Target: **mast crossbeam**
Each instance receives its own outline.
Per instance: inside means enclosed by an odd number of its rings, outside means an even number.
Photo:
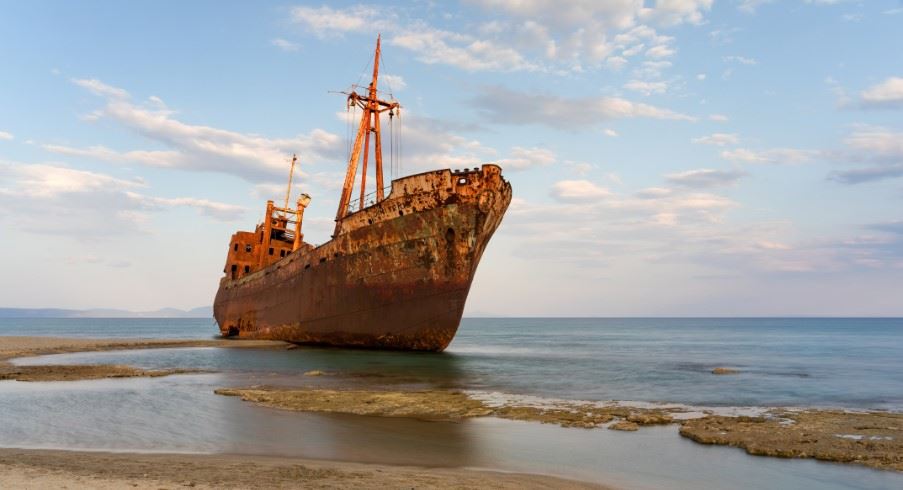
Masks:
[[[388,101],[379,99],[377,95],[377,88],[381,49],[381,37],[378,35],[374,59],[372,79],[368,87],[368,93],[364,95],[353,90],[348,94],[347,107],[357,106],[363,111],[350,156],[336,217],[336,234],[339,229],[339,221],[350,213],[350,203],[355,179],[359,162],[362,162],[362,168],[358,209],[363,209],[366,192],[367,170],[370,151],[370,140],[373,139],[375,167],[376,203],[384,199],[381,132],[380,125],[380,114],[390,110],[390,118],[400,113],[400,104],[396,101]]]

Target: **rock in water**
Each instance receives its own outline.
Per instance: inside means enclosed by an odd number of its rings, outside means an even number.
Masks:
[[[608,430],[631,431],[637,431],[639,427],[637,423],[622,420],[622,421],[617,422],[608,426]]]
[[[730,368],[722,367],[717,367],[712,370],[712,374],[719,375],[738,374],[739,372],[738,370]]]

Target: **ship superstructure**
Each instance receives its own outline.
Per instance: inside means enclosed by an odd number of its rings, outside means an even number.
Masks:
[[[439,351],[447,346],[456,333],[476,268],[489,240],[500,223],[511,199],[511,185],[501,176],[501,168],[493,163],[462,170],[441,169],[398,178],[384,189],[380,116],[399,117],[401,107],[397,101],[380,99],[377,86],[380,62],[380,42],[378,38],[371,81],[364,94],[352,89],[347,95],[347,104],[362,111],[341,192],[332,239],[318,247],[305,242],[302,228],[304,212],[311,198],[303,193],[290,209],[291,177],[297,158],[292,159],[287,197],[282,208],[268,200],[264,219],[253,232],[237,231],[230,241],[225,270],[214,303],[214,314],[223,335],[311,344]],[[372,145],[375,190],[367,195],[367,177]],[[358,200],[352,197],[359,166],[361,173]]]

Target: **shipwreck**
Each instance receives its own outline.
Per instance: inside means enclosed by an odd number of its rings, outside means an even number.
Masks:
[[[445,349],[456,334],[480,258],[511,202],[512,190],[497,164],[485,164],[478,168],[458,170],[440,169],[397,178],[384,188],[380,117],[399,118],[401,107],[395,99],[383,100],[377,86],[381,51],[378,37],[370,84],[361,90],[353,86],[347,94],[347,106],[362,112],[353,144],[335,218],[335,227],[331,239],[317,247],[304,241],[303,216],[311,198],[305,193],[290,208],[291,176],[297,158],[292,159],[287,195],[282,208],[268,200],[263,220],[253,231],[238,231],[231,236],[224,271],[214,303],[214,316],[224,337],[282,340],[295,343],[353,347],[437,351]],[[367,193],[368,161],[373,154],[374,191]],[[359,198],[352,197],[360,165]]]

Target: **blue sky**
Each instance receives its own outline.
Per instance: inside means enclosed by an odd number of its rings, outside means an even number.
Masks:
[[[3,234],[0,306],[130,309],[209,305],[218,284],[230,234],[260,221],[265,199],[282,199],[290,153],[301,155],[301,189],[314,197],[305,223],[307,239],[318,244],[328,239],[347,156],[347,116],[340,91],[365,77],[377,32],[383,33],[383,88],[403,105],[401,174],[499,161],[514,187],[514,202],[481,263],[466,309],[472,315],[903,315],[903,8],[903,1],[807,0],[638,0],[592,1],[492,0],[484,2],[336,3],[199,2],[0,2],[0,224]]]

